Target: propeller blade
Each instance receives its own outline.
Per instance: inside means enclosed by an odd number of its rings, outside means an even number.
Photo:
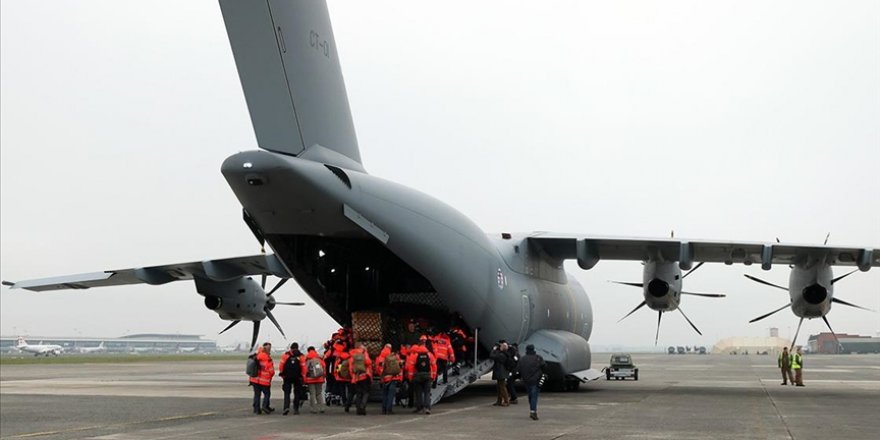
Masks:
[[[779,308],[764,315],[762,315],[749,321],[749,323],[753,323],[763,319],[774,314],[791,306],[791,302]]]
[[[692,322],[686,315],[680,307],[678,309],[686,320],[698,334],[702,336],[702,334],[701,332]]]
[[[270,320],[276,327],[284,338],[286,339],[286,336],[283,331],[281,327],[275,318],[271,311],[267,311],[267,316]]]
[[[267,275],[266,274],[262,274],[261,279],[261,288],[265,291],[267,279]]]
[[[619,320],[618,323],[635,312],[642,307],[646,305],[646,301],[643,301],[631,311]]]
[[[856,269],[836,278],[832,279],[831,282],[832,285],[836,283],[838,281],[858,271],[860,269]]]
[[[659,338],[659,334],[660,324],[662,317],[662,310],[658,311],[658,319],[657,328],[655,336],[655,346],[657,345]]]
[[[642,288],[645,287],[643,283],[626,282],[614,281],[608,281],[612,283],[625,285]]]
[[[804,319],[805,318],[801,317],[798,326],[793,340],[792,341],[791,345],[790,350],[794,349],[799,332]]]
[[[279,305],[299,306],[303,306],[306,304],[303,302],[277,302],[274,304]]]
[[[745,277],[756,282],[766,285],[770,286],[787,291],[789,290],[788,288],[771,283],[750,275],[746,274],[744,274]]]
[[[823,245],[827,245],[828,242],[830,237],[830,232],[828,232],[824,241]]]
[[[700,262],[699,264],[689,271],[684,275],[683,275],[681,279],[683,279],[701,267],[706,262]]]
[[[240,322],[242,321],[240,320],[236,320],[234,321],[220,332],[217,335],[222,334],[236,325]]]
[[[842,345],[839,340],[836,334],[831,327],[829,321],[828,321],[826,316],[823,316],[822,318],[826,324],[826,325],[834,338],[837,344],[837,350],[834,351],[839,354],[842,350]]]
[[[274,294],[278,289],[286,283],[289,278],[282,278],[276,286],[266,295],[270,296]]]
[[[832,303],[837,303],[851,307],[873,312],[877,312],[876,311],[871,309],[856,305],[843,300],[841,300],[837,298],[832,298]]]
[[[259,336],[260,325],[261,321],[254,321],[253,324],[254,324],[253,329],[251,346],[250,347],[250,351],[253,352],[257,342],[258,334]]]
[[[714,293],[707,293],[687,292],[679,292],[683,295],[688,295],[705,297],[716,298],[721,298],[726,297],[726,294]]]

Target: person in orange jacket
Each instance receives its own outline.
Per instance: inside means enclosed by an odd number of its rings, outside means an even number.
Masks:
[[[309,392],[310,412],[314,414],[318,412],[324,413],[323,402],[323,387],[326,375],[326,365],[313,346],[309,346],[306,355],[302,358],[301,365],[301,373],[303,377],[303,382],[308,386]]]
[[[449,336],[442,332],[437,332],[432,338],[433,353],[437,361],[438,375],[442,372],[443,378],[443,384],[448,383],[448,365],[455,363],[455,354]],[[434,384],[438,383],[435,378]]]
[[[398,386],[403,379],[403,368],[404,363],[399,356],[393,349],[391,344],[386,344],[376,361],[376,374],[381,378],[383,399],[382,410],[382,414],[393,414],[393,408]]]
[[[412,412],[417,413],[424,410],[425,414],[431,414],[431,383],[436,379],[437,371],[436,359],[426,346],[427,342],[427,336],[421,336],[419,345],[415,345],[410,348],[406,363],[406,376],[414,390],[414,397],[416,409]]]
[[[349,366],[351,378],[351,385],[353,389],[353,394],[352,399],[357,409],[357,415],[366,415],[366,406],[369,396],[372,383],[372,362],[362,342],[357,342],[354,349],[350,350]]]
[[[340,351],[335,354],[336,362],[334,369],[333,374],[337,387],[336,393],[341,397],[345,412],[349,412],[352,400],[351,397],[351,375],[349,366],[350,358],[348,351]]]
[[[275,373],[274,363],[271,358],[271,344],[268,341],[258,348],[255,357],[260,365],[259,374],[255,377],[249,377],[249,382],[252,387],[254,392],[253,399],[253,410],[255,414],[269,414],[274,411],[274,408],[270,407],[271,381]],[[262,394],[263,400],[262,408],[260,405],[260,398]]]
[[[301,362],[303,355],[299,350],[299,343],[293,342],[288,350],[283,354],[279,363],[279,376],[283,377],[282,389],[284,397],[282,415],[288,415],[290,411],[291,397],[291,392],[293,392],[293,407],[294,415],[298,415],[301,404],[304,399],[303,382],[303,378],[301,372]]]

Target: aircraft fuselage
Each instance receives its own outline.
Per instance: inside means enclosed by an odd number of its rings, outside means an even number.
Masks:
[[[522,236],[489,236],[468,218],[441,201],[407,187],[361,172],[266,151],[247,151],[232,156],[225,161],[221,170],[252,221],[306,293],[340,323],[350,322],[351,311],[379,308],[401,302],[427,306],[461,316],[470,327],[479,329],[479,338],[485,349],[498,340],[535,342],[548,361],[557,364],[563,374],[588,369],[590,364],[588,339],[592,329],[592,309],[584,289],[564,272],[561,260],[553,260]]]

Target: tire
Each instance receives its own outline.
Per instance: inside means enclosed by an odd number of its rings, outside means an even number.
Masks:
[[[634,377],[633,375],[635,381],[638,381],[638,369],[636,369],[634,373]]]
[[[611,379],[611,375],[609,370],[606,370],[606,380],[610,380]]]

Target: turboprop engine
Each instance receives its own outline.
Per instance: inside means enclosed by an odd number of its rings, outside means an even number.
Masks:
[[[725,297],[726,294],[685,292],[682,291],[682,280],[695,271],[705,263],[702,262],[683,275],[678,261],[656,261],[650,260],[643,263],[643,283],[611,281],[620,284],[642,288],[644,300],[631,311],[617,322],[621,321],[646,305],[653,310],[658,311],[657,332],[655,336],[655,346],[659,338],[659,329],[663,313],[678,310],[685,319],[698,334],[703,335],[700,331],[685,314],[680,307],[681,295],[687,295],[716,298]]]
[[[286,282],[288,278],[282,278],[274,288],[267,293],[265,289],[266,276],[262,276],[262,283],[258,283],[250,277],[240,277],[224,281],[217,281],[194,276],[197,292],[205,297],[204,303],[207,308],[217,313],[221,319],[234,321],[219,333],[222,334],[243,320],[252,321],[254,325],[252,337],[251,350],[255,345],[259,334],[260,324],[262,320],[268,317],[284,337],[284,333],[271,311],[279,304],[283,305],[302,306],[302,302],[277,302],[272,295]]]

